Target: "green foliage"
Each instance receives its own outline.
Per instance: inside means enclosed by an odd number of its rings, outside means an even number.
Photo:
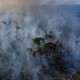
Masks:
[[[33,39],[33,43],[37,45],[40,45],[41,41],[44,42],[44,38],[38,37],[40,38],[37,38]]]
[[[53,51],[54,50],[55,51],[57,47],[57,45],[55,43],[51,42],[47,43],[44,43],[46,44],[42,47],[46,50],[50,50]]]
[[[64,58],[59,54],[58,49],[61,49],[59,48],[62,43],[60,40],[56,40],[54,43],[52,40],[48,42],[46,42],[46,39],[52,39],[53,37],[53,35],[52,34],[48,34],[46,37],[48,38],[42,38],[40,37],[33,39],[33,42],[36,46],[37,44],[37,47],[35,51],[33,49],[29,48],[31,49],[27,49],[32,53],[33,57],[35,57],[41,55],[45,55],[47,60],[48,56],[52,58],[48,59],[49,63],[51,63],[55,65],[57,69],[58,68],[61,72],[66,72],[66,66],[65,66],[67,63],[66,59],[65,61]],[[48,72],[50,74],[47,70],[45,71],[48,75]],[[42,45],[41,43],[42,41]],[[50,62],[51,61],[53,62]],[[52,66],[53,66],[53,65],[52,64]]]
[[[50,53],[56,55],[53,53],[55,53],[58,47],[56,42],[50,42],[46,43],[44,38],[39,37],[34,39],[33,38],[33,43],[38,46],[37,47],[36,51],[35,51],[30,48],[28,48],[28,51],[32,52],[33,56],[38,55],[36,54],[41,55],[46,55],[46,56]],[[51,37],[50,38],[53,36],[52,34],[47,36]],[[42,41],[43,43],[43,44],[40,48],[41,43]]]

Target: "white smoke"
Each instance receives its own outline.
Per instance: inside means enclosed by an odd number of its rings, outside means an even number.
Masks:
[[[80,46],[80,33],[79,35],[80,31],[80,23],[79,25],[80,21],[80,17],[77,15],[79,15],[79,11],[75,10],[78,8],[75,9],[76,5],[75,7],[73,6],[74,7],[70,6],[59,6],[58,8],[52,9],[52,14],[54,14],[52,18],[52,16],[48,19],[49,21],[50,26],[48,30],[50,29],[54,31],[57,35],[58,37],[62,39],[63,42],[67,45],[69,46],[67,47],[71,49],[71,54],[75,56],[73,57],[76,58],[71,60],[74,62],[75,66],[79,68],[80,66],[78,62],[80,61],[80,57],[79,59],[80,55],[80,48],[79,50]]]
[[[10,69],[12,73],[11,75],[12,79],[12,80],[16,80],[14,79],[19,76],[20,72],[23,67],[26,67],[29,71],[34,73],[34,71],[36,75],[37,73],[40,68],[40,66],[36,66],[34,62],[33,64],[33,59],[27,51],[27,48],[31,48],[32,46],[32,39],[36,37],[37,36],[44,36],[44,34],[45,34],[43,30],[38,27],[38,21],[35,21],[35,20],[34,16],[30,15],[31,14],[24,16],[23,14],[21,15],[22,14],[7,12],[9,13],[3,14],[5,15],[0,16],[0,51],[4,57],[5,54],[5,56],[7,55],[10,59],[9,61],[4,58],[2,59],[6,62],[4,64],[1,60],[0,64],[2,65],[6,65],[5,66],[0,74],[1,75],[2,75],[1,73],[7,74],[6,73],[7,71],[5,71],[5,67],[9,72]],[[25,65],[27,66],[24,66]]]
[[[42,66],[40,61],[40,57],[34,58],[27,52],[27,48],[29,48],[33,47],[32,40],[33,38],[38,37],[43,37],[47,31],[48,34],[48,32],[53,31],[57,38],[63,40],[63,41],[65,44],[65,46],[69,46],[69,50],[71,47],[71,54],[75,55],[75,58],[79,60],[80,57],[77,56],[80,56],[79,51],[80,53],[80,41],[79,32],[80,34],[79,27],[80,26],[79,21],[80,19],[74,14],[67,12],[70,15],[66,15],[66,12],[60,10],[60,12],[55,12],[53,13],[55,14],[50,17],[49,13],[47,16],[46,14],[44,15],[36,16],[31,13],[24,13],[27,15],[24,15],[20,13],[14,13],[9,12],[4,14],[0,16],[0,53],[1,51],[0,55],[1,55],[5,56],[0,59],[4,60],[4,64],[1,60],[0,63],[0,68],[1,72],[0,75],[3,75],[8,73],[8,71],[11,71],[11,76],[12,80],[16,80],[16,77],[18,77],[20,73],[21,70],[25,67],[29,73],[33,75],[33,80],[39,80],[38,77],[39,79],[38,75],[37,75]],[[41,56],[42,61],[46,64],[44,59]],[[76,61],[76,67],[78,67],[80,66]],[[4,57],[7,56],[7,58]],[[40,25],[41,23],[41,27]]]

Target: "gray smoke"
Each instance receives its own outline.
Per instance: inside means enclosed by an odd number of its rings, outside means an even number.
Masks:
[[[66,49],[71,49],[71,54],[74,55],[73,60],[69,59],[75,64],[76,69],[80,67],[79,63],[80,53],[79,55],[80,49],[80,31],[79,29],[80,25],[79,23],[80,19],[76,14],[69,11],[67,11],[59,9],[59,12],[55,7],[53,11],[52,11],[54,15],[50,15],[45,11],[44,10],[45,15],[39,15],[37,12],[37,16],[34,12],[28,13],[28,12],[24,14],[18,13],[9,12],[4,14],[0,16],[0,72],[1,70],[0,75],[3,76],[9,73],[10,73],[10,78],[11,76],[12,80],[16,80],[16,78],[20,75],[20,71],[26,69],[25,71],[27,71],[31,74],[33,75],[33,80],[39,80],[38,73],[42,66],[41,60],[42,58],[42,62],[44,62],[47,66],[46,61],[42,56],[41,59],[38,57],[36,59],[32,57],[28,51],[27,52],[27,48],[32,48],[33,46],[32,39],[36,37],[44,37],[45,34],[51,32],[49,31],[53,31],[54,35],[56,35],[57,39],[61,39],[66,47],[68,48]],[[75,61],[76,59],[76,63]],[[48,80],[47,78],[46,80]]]

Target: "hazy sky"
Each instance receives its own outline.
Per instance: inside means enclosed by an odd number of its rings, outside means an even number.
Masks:
[[[1,10],[4,11],[8,9],[16,9],[20,8],[25,7],[27,8],[32,6],[33,5],[38,5],[51,4],[55,5],[68,4],[80,4],[80,0],[0,0],[0,12]]]
[[[56,4],[80,4],[80,0],[52,0],[49,2]]]

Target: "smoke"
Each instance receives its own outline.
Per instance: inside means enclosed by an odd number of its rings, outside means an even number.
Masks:
[[[43,62],[47,67],[46,60],[44,58],[44,56],[40,57],[33,58],[27,50],[27,48],[33,48],[33,46],[32,39],[36,37],[44,37],[45,33],[47,33],[51,31],[56,35],[58,39],[61,39],[66,47],[66,48],[71,50],[71,53],[74,57],[70,59],[74,63],[77,68],[80,68],[79,59],[80,61],[80,53],[79,55],[80,49],[79,50],[80,46],[80,28],[79,30],[80,24],[79,25],[80,20],[80,17],[76,15],[78,14],[75,12],[74,14],[74,9],[68,7],[68,10],[66,7],[66,11],[64,6],[61,6],[57,7],[57,6],[53,8],[55,9],[48,9],[51,10],[53,15],[49,14],[48,13],[46,10],[47,7],[42,10],[42,13],[44,10],[45,15],[41,16],[43,15],[38,16],[38,17],[31,13],[24,15],[19,13],[11,12],[6,13],[0,16],[0,56],[2,56],[4,57],[1,57],[0,66],[0,75],[5,78],[4,75],[7,74],[10,76],[8,77],[12,79],[10,80],[16,80],[16,79],[20,74],[21,71],[25,69],[26,72],[30,72],[27,74],[31,74],[33,78],[33,80],[39,80],[39,78],[38,74],[41,69]],[[31,5],[34,4],[29,1],[28,2],[31,4]],[[46,79],[47,77],[47,75],[45,79],[45,80],[49,80],[50,79]],[[39,4],[38,2],[35,3]],[[75,61],[76,59],[76,63]]]
[[[78,16],[79,14],[79,8],[80,10],[79,6],[74,6],[68,5],[70,6],[60,6],[56,7],[53,9],[52,10],[50,13],[52,12],[52,14],[54,14],[52,18],[52,16],[48,18],[50,26],[48,30],[50,29],[54,31],[58,37],[58,38],[62,39],[62,41],[66,44],[64,45],[68,45],[68,48],[71,49],[71,53],[74,57],[74,59],[69,59],[73,61],[75,66],[78,68],[80,68],[79,61],[80,63],[80,49],[79,51],[80,45],[80,34],[79,36],[80,30],[80,26],[79,21],[80,23],[80,17]]]
[[[21,70],[27,69],[28,72],[29,70],[30,74],[32,74],[34,77],[34,79],[37,73],[40,69],[40,66],[35,64],[34,61],[35,60],[29,53],[28,51],[27,53],[27,48],[32,47],[32,39],[36,37],[36,36],[40,37],[38,36],[44,36],[44,34],[45,34],[43,30],[38,27],[38,23],[33,16],[29,14],[30,15],[25,16],[21,14],[13,13],[10,12],[9,14],[9,12],[1,16],[0,17],[0,53],[1,51],[0,55],[2,55],[4,56],[0,58],[5,61],[3,62],[2,60],[0,63],[1,64],[0,69],[1,70],[0,74],[1,78],[3,76],[5,79],[4,75],[7,74],[9,74],[7,75],[11,77],[8,77],[12,79],[10,80],[16,80],[16,79],[20,74]],[[6,56],[7,54],[7,58],[5,58]],[[31,73],[36,73],[34,74]],[[3,70],[2,68],[3,66]],[[37,80],[36,78],[35,80]]]

